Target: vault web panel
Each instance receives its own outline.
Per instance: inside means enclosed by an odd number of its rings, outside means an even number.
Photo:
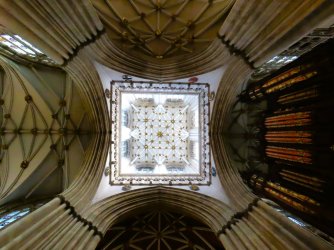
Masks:
[[[132,115],[131,130],[130,135],[131,155],[130,159],[132,163],[147,164],[155,164],[159,165],[164,164],[182,164],[187,163],[188,155],[188,139],[189,135],[187,123],[187,107],[182,106],[176,107],[169,107],[165,105],[152,103],[150,107],[145,104],[132,105],[130,112]],[[156,94],[160,98],[160,94]]]

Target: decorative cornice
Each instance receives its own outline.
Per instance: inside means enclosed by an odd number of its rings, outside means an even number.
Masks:
[[[76,47],[74,48],[72,53],[70,55],[69,53],[69,58],[65,59],[64,57],[64,63],[60,66],[64,67],[67,66],[69,62],[73,60],[73,58],[77,55],[80,50],[89,45],[97,40],[105,33],[106,33],[106,29],[104,27],[102,30],[98,30],[96,35],[94,35],[89,39],[80,44]]]
[[[93,236],[94,235],[98,235],[102,240],[103,236],[103,232],[99,231],[97,227],[93,225],[93,223],[84,218],[76,212],[74,207],[72,206],[71,206],[70,202],[66,200],[64,196],[60,195],[55,196],[60,199],[61,203],[59,204],[66,204],[65,209],[66,210],[70,210],[69,216],[70,215],[72,215],[73,218],[77,219],[84,224],[82,225],[84,226],[88,225],[88,231],[93,230],[94,232]]]
[[[223,35],[218,34],[217,36],[221,41],[228,49],[231,55],[239,56],[239,57],[243,59],[243,60],[251,69],[255,69],[254,64],[246,54],[244,51],[240,50],[237,48],[232,44],[231,44],[229,40],[225,39],[225,36]]]
[[[225,234],[228,229],[231,229],[231,226],[237,224],[239,220],[240,220],[243,218],[248,216],[249,212],[253,211],[253,207],[256,207],[261,199],[258,197],[251,202],[245,210],[235,213],[227,223],[223,226],[221,230],[218,231],[217,236],[218,236],[221,234]]]

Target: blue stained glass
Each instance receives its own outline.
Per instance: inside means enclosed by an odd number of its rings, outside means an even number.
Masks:
[[[28,210],[26,211],[24,211],[18,214],[17,216],[21,217],[29,213],[31,211]]]
[[[51,65],[55,65],[55,62],[49,58],[41,51],[25,40],[19,36],[7,32],[5,33],[0,33],[0,51],[8,52],[6,54],[9,52],[10,55],[16,55],[22,58],[27,59],[31,61],[39,62],[45,64]]]
[[[10,217],[15,215],[19,213],[20,211],[21,210],[17,210],[13,211],[5,216],[10,216]]]
[[[25,208],[21,210],[15,210],[11,212],[0,217],[0,229],[1,229],[12,223],[28,214],[30,212],[30,208]]]

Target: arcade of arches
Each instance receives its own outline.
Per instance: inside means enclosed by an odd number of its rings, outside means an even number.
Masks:
[[[331,198],[334,188],[334,143],[333,120],[334,4],[331,0],[115,0],[36,0],[24,1],[0,0],[0,249],[334,249],[334,204]]]

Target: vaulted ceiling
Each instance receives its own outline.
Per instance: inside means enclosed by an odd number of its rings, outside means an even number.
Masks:
[[[144,0],[133,0],[129,1],[117,0],[113,1],[93,0],[93,4],[106,27],[110,38],[120,49],[134,56],[160,59],[183,56],[190,56],[206,49],[217,35],[218,30],[231,6],[233,0],[152,0],[148,1]]]
[[[2,109],[0,114],[2,126],[0,131],[2,150],[0,204],[22,197],[26,198],[35,194],[54,194],[68,188],[46,208],[34,214],[45,219],[33,221],[27,218],[20,228],[18,238],[9,242],[10,246],[18,248],[24,242],[26,248],[40,246],[45,248],[60,249],[74,245],[78,248],[94,248],[99,239],[100,231],[104,232],[122,215],[157,204],[190,212],[200,218],[238,249],[247,248],[246,240],[259,246],[274,245],[278,248],[304,249],[307,245],[313,249],[321,249],[313,241],[313,235],[301,232],[256,199],[243,183],[230,158],[221,134],[227,121],[240,84],[247,79],[254,69],[285,49],[333,14],[334,4],[324,0],[298,0],[292,1],[270,0],[85,0],[66,1],[38,0],[21,1],[1,0],[0,5],[0,21],[2,25],[40,49],[66,72],[60,72],[61,78],[52,81],[51,72],[35,73],[32,67],[10,70],[11,62],[4,63],[4,81],[0,88]],[[122,187],[112,190],[105,186],[103,174],[108,158],[108,148],[112,143],[112,123],[103,91],[109,86],[100,84],[110,75],[99,75],[96,68],[97,63],[131,76],[162,81],[183,79],[210,72],[215,69],[222,71],[210,122],[205,123],[210,127],[211,142],[207,145],[212,147],[217,174],[210,187],[204,186],[194,192],[189,191],[187,185],[177,188],[159,186],[134,190],[120,194]],[[254,227],[240,239],[236,228],[249,222]],[[89,130],[94,126],[94,138],[89,145],[80,131]],[[45,229],[45,221],[54,221],[42,233],[36,234],[36,227]],[[15,82],[14,91],[7,91],[10,82]],[[271,231],[279,225],[289,229]],[[67,236],[63,240],[57,241],[61,235]],[[5,239],[0,244],[8,244]],[[230,226],[235,220],[238,224]],[[58,228],[63,229],[60,236]]]
[[[12,200],[54,195],[66,189],[78,174],[89,138],[89,129],[88,117],[76,87],[73,82],[63,70],[49,69],[45,67],[26,67],[2,58],[0,62],[0,120],[1,124],[0,137],[1,142],[0,155],[1,168],[0,191],[0,198],[2,203]]]
[[[224,249],[212,230],[202,223],[186,215],[168,211],[154,209],[125,219],[108,229],[106,234],[101,242],[96,249],[152,249],[159,249],[163,250],[178,249]]]

